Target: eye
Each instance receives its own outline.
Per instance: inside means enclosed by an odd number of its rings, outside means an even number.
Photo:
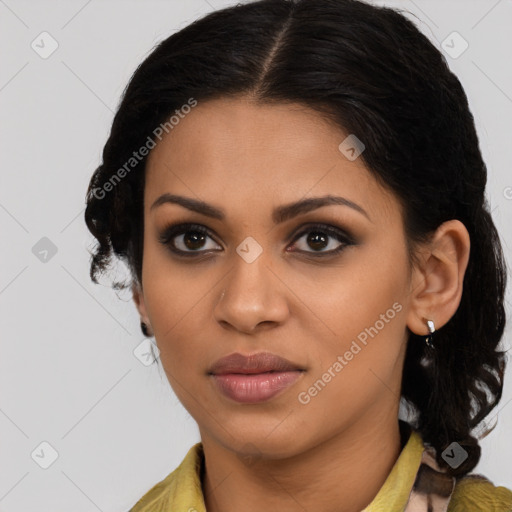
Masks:
[[[197,256],[193,253],[206,252],[196,250],[204,247],[203,245],[206,238],[211,238],[209,230],[203,226],[196,224],[183,224],[171,225],[166,228],[159,237],[159,242],[167,246],[171,251],[179,255],[188,256]]]
[[[205,241],[209,238],[213,240],[212,235],[208,229],[201,225],[189,223],[183,224],[173,224],[166,227],[158,237],[159,242],[168,247],[171,251],[179,256],[190,257],[195,257],[200,254],[216,250],[215,245],[222,249],[218,244],[214,244],[209,247],[205,246]],[[308,225],[308,229],[303,229],[294,239],[294,246],[297,246],[297,241],[307,235],[304,245],[314,248],[310,251],[303,249],[299,249],[299,252],[312,254],[316,257],[332,256],[339,253],[346,247],[354,244],[352,237],[344,233],[341,229],[331,226],[323,224]],[[338,241],[338,246],[332,249],[326,251],[322,250],[330,246],[329,240],[330,238]]]
[[[304,245],[311,247],[315,250],[311,251],[301,249],[300,252],[305,252],[319,257],[332,256],[339,253],[347,246],[354,244],[353,240],[341,230],[332,226],[321,224],[308,225],[308,229],[301,231],[294,241],[296,241],[307,235]],[[340,242],[338,246],[330,250],[321,251],[330,245],[329,238],[333,238]]]

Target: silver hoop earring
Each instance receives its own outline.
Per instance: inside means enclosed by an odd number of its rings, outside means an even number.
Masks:
[[[433,335],[435,331],[435,326],[433,320],[426,320],[426,322],[428,327],[429,333],[425,338],[425,342],[428,347],[432,349],[436,349],[433,343]]]

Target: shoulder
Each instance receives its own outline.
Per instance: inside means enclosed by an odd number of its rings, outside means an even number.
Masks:
[[[201,473],[204,463],[204,456],[202,444],[200,441],[190,448],[185,457],[179,465],[163,479],[146,492],[128,512],[167,512],[173,510],[188,510],[195,509],[199,512],[205,512],[204,502],[202,493],[201,482]]]
[[[470,474],[457,481],[448,508],[448,512],[512,512],[512,491],[506,487],[500,486],[495,486],[492,482],[482,475],[476,474]]]
[[[175,480],[178,469],[175,469],[162,480],[145,492],[143,496],[130,508],[128,512],[147,512],[151,511],[156,512],[164,511],[166,506],[168,506],[169,496],[170,491]]]

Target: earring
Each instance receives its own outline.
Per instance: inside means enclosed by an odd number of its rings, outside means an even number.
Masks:
[[[425,338],[425,342],[428,347],[432,349],[436,349],[433,343],[433,333],[435,332],[435,328],[434,323],[432,320],[426,320],[425,318],[428,327],[429,333]]]
[[[148,329],[148,326],[143,322],[140,323],[141,330],[145,337],[148,337],[153,336],[149,333]]]

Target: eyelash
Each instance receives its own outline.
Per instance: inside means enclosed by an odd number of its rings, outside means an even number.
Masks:
[[[168,225],[164,228],[158,239],[160,243],[168,247],[171,252],[181,257],[197,257],[203,253],[209,251],[183,251],[175,247],[171,242],[176,236],[184,234],[188,232],[195,232],[206,235],[214,240],[211,232],[205,227],[201,225],[192,223],[176,223]],[[313,232],[320,232],[336,239],[342,243],[338,248],[326,252],[302,251],[298,251],[307,254],[311,254],[316,258],[331,257],[340,253],[348,246],[356,244],[353,240],[341,230],[325,224],[317,223],[308,225],[308,227],[297,234],[293,239],[292,243],[296,243],[303,235]]]

